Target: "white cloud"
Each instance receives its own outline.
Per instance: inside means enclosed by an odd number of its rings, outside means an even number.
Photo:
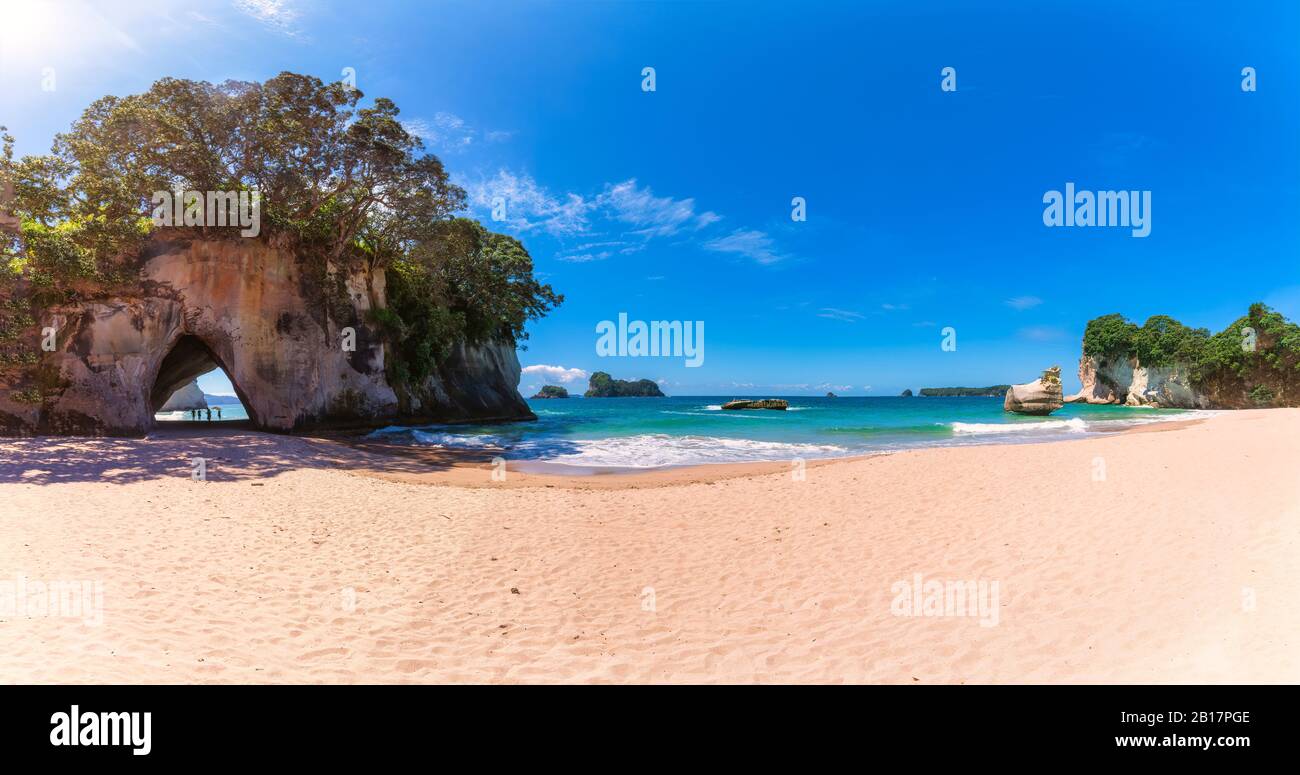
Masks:
[[[562,197],[554,196],[527,174],[518,176],[502,168],[494,178],[464,185],[471,204],[490,213],[494,207],[494,201],[499,197],[505,201],[505,224],[521,232],[540,230],[556,236],[580,234],[588,230],[588,213],[592,206],[579,195],[570,193]]]
[[[606,186],[605,191],[596,198],[597,205],[609,210],[611,217],[639,228],[633,232],[648,237],[673,236],[684,229],[697,230],[718,221],[722,218],[713,212],[696,213],[694,198],[675,200],[670,197],[655,197],[648,187],[638,187],[635,178],[620,183]]]
[[[557,255],[556,258],[561,261],[573,263],[585,263],[603,260],[613,255],[608,251],[602,251],[597,253],[586,253],[563,255]]]
[[[852,323],[856,322],[864,317],[861,313],[834,308],[823,308],[816,315],[820,317]]]
[[[581,369],[538,364],[524,367],[521,372],[526,375],[536,375],[548,383],[568,383],[585,381],[588,377],[588,373]]]
[[[744,256],[764,265],[774,264],[785,257],[776,252],[774,242],[770,236],[761,231],[737,229],[727,236],[710,240],[704,243],[705,249],[717,252],[732,253]]]
[[[905,304],[899,304],[885,303],[881,305],[881,309],[887,311],[901,311],[909,309],[909,305]]]
[[[300,14],[292,0],[234,0],[234,8],[277,31],[292,37],[297,36],[299,32],[295,24]]]
[[[656,239],[697,233],[723,220],[716,212],[698,210],[694,198],[656,197],[649,187],[640,186],[635,179],[606,184],[602,192],[591,198],[575,193],[553,194],[526,173],[517,174],[501,168],[494,177],[472,182],[457,181],[467,191],[471,208],[492,214],[494,201],[500,198],[506,202],[505,218],[496,221],[517,232],[540,231],[558,237],[587,234],[595,240],[609,236],[623,224],[633,226],[625,235],[634,235],[640,239],[606,239],[564,249],[556,256],[559,260],[580,263],[602,260],[611,256],[614,248],[620,256],[642,252]],[[770,234],[756,230],[736,229],[729,234],[705,240],[701,247],[712,252],[733,253],[766,265],[785,259]],[[440,131],[414,120],[408,130],[426,136]],[[446,124],[463,128],[448,118]]]
[[[462,150],[474,143],[479,132],[458,115],[447,112],[437,112],[432,120],[418,118],[408,119],[401,122],[406,131],[421,138],[426,144],[444,151],[453,151]],[[500,141],[494,138],[493,142]]]
[[[1010,307],[1017,310],[1026,310],[1037,306],[1043,303],[1043,300],[1034,296],[1020,296],[1006,300],[1005,304]]]

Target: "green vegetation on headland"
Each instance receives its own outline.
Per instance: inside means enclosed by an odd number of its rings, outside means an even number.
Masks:
[[[1099,361],[1122,359],[1135,360],[1138,366],[1150,368],[1176,368],[1184,371],[1192,387],[1209,396],[1217,406],[1292,406],[1300,404],[1300,327],[1262,303],[1251,304],[1246,314],[1215,335],[1205,328],[1192,329],[1167,316],[1153,315],[1140,327],[1116,313],[1099,317],[1087,323],[1083,341],[1083,354]]]
[[[545,385],[531,398],[539,399],[569,398],[569,392],[564,388],[559,386],[549,385]]]
[[[589,379],[589,388],[583,396],[589,398],[602,397],[665,397],[662,392],[654,381],[647,379],[632,381],[613,379],[607,372],[594,372]]]
[[[930,388],[921,388],[919,392],[920,396],[935,397],[1003,397],[1011,385],[996,385],[978,388],[964,387]],[[909,391],[905,391],[903,395],[911,395]]]
[[[386,269],[388,306],[372,310],[373,322],[388,343],[387,370],[394,386],[419,383],[459,343],[525,339],[524,324],[560,304],[562,297],[534,278],[531,257],[518,241],[453,214],[465,208],[465,192],[451,182],[442,162],[400,124],[397,105],[382,97],[360,108],[360,90],[287,71],[263,83],[230,81],[219,84],[171,78],[161,79],[141,95],[103,97],[89,106],[68,132],[56,135],[50,155],[14,157],[14,139],[0,127],[0,190],[13,189],[0,230],[0,367],[31,368],[30,341],[40,312],[58,304],[142,294],[138,272],[147,255],[158,191],[255,192],[260,198],[260,235],[252,237],[294,254],[310,281],[310,300],[340,325],[358,325],[344,279],[358,273]],[[205,226],[202,219],[163,239],[239,239],[239,229]]]

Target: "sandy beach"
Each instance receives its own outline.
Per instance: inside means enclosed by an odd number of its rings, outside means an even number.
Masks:
[[[853,682],[932,683],[1038,682],[1286,682],[1300,680],[1300,468],[1300,409],[1240,411],[1075,441],[919,450],[809,465],[802,481],[783,463],[695,468],[637,475],[558,477],[513,473],[494,481],[490,462],[420,453],[396,456],[340,442],[233,430],[210,436],[176,430],[147,439],[0,440],[0,585],[88,582],[102,595],[102,608],[6,611],[0,618],[0,682]],[[996,610],[900,603],[900,592],[919,582],[969,582]],[[192,457],[208,458],[207,481],[190,480]]]

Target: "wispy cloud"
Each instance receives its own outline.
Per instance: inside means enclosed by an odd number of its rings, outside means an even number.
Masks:
[[[527,174],[517,176],[503,168],[495,177],[465,185],[472,206],[491,212],[498,199],[505,203],[504,223],[519,232],[539,230],[558,237],[585,233],[589,228],[588,215],[592,205],[577,194],[553,195]]]
[[[693,198],[679,199],[654,196],[649,187],[640,187],[634,178],[608,186],[596,199],[596,206],[608,209],[610,216],[616,220],[637,227],[632,233],[648,238],[673,236],[684,230],[697,230],[718,221],[722,218],[713,212],[697,212]]]
[[[272,29],[291,37],[297,37],[300,33],[296,23],[301,14],[292,0],[233,0],[233,4],[236,9]]]
[[[704,242],[705,249],[717,252],[737,254],[753,260],[760,264],[769,265],[782,260],[784,256],[777,252],[774,240],[765,231],[738,229],[726,236]]]
[[[903,304],[883,303],[880,308],[885,311],[903,311],[909,309],[909,304]]]
[[[418,136],[429,146],[434,147],[444,152],[453,152],[466,149],[477,141],[480,135],[479,131],[458,115],[448,112],[439,112],[431,119],[415,118],[403,120],[402,124],[408,133]],[[502,142],[510,138],[511,133],[493,131],[484,135],[489,142]]]
[[[595,197],[575,193],[553,194],[530,176],[500,169],[494,177],[473,182],[457,181],[467,190],[471,207],[491,214],[498,199],[506,204],[506,217],[493,219],[518,232],[541,231],[557,237],[587,235],[593,240],[575,248],[563,248],[556,258],[573,263],[586,263],[610,257],[615,252],[625,256],[643,251],[656,239],[688,237],[704,241],[699,246],[708,251],[740,255],[763,265],[776,263],[786,258],[768,232],[738,228],[720,237],[711,227],[723,219],[718,213],[699,208],[694,199],[655,195],[649,187],[640,185],[635,178],[608,184]],[[436,134],[438,128],[413,122],[408,132]]]
[[[822,308],[816,316],[845,322],[854,323],[865,317],[860,313],[853,311],[834,308]]]
[[[556,258],[561,261],[573,263],[585,263],[604,260],[608,258],[612,255],[610,251],[601,251],[596,253],[591,253],[557,254]]]
[[[1043,303],[1043,299],[1033,296],[1019,296],[1006,300],[1005,304],[1010,307],[1017,310],[1026,310],[1037,306]]]
[[[522,369],[523,374],[539,378],[550,383],[568,383],[584,381],[588,378],[588,373],[581,369],[539,364],[527,366]]]

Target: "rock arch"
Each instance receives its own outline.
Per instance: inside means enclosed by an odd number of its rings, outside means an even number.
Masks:
[[[370,309],[386,304],[383,270],[346,276],[327,292],[308,264],[293,254],[256,239],[188,240],[160,234],[145,246],[139,295],[70,305],[49,311],[38,324],[58,329],[59,349],[42,357],[42,366],[58,374],[59,390],[34,407],[0,397],[0,433],[142,435],[152,429],[159,394],[211,361],[224,369],[256,428],[278,431],[429,421],[533,419],[517,389],[520,371],[513,343],[454,346],[447,363],[400,402],[386,378],[384,343],[368,323]],[[343,326],[355,329],[355,349],[346,351],[341,343]]]
[[[199,337],[192,334],[182,334],[160,361],[150,394],[151,411],[157,413],[176,391],[202,375],[219,368],[225,373],[253,423],[257,423],[256,410],[250,409],[247,395],[230,375],[229,370],[208,344]]]

